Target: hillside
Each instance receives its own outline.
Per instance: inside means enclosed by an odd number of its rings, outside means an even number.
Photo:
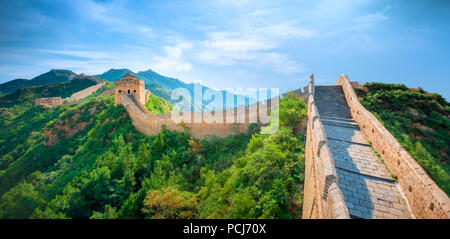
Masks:
[[[162,98],[157,96],[153,94],[150,94],[148,99],[146,103],[145,102],[145,106],[151,113],[155,114],[159,114],[168,113],[172,112],[172,105],[168,102]]]
[[[48,84],[48,85],[28,87],[20,89],[11,94],[0,97],[0,109],[2,109],[2,115],[5,115],[7,113],[19,113],[23,110],[27,109],[33,105],[35,98],[42,97],[54,97],[59,96],[63,98],[68,97],[74,93],[96,84],[96,82],[89,79],[81,78],[83,79],[78,79],[72,80],[68,82]]]
[[[305,103],[295,96],[283,98],[281,112],[283,124],[278,133],[273,135],[260,135],[254,127],[249,128],[249,133],[224,138],[208,137],[202,140],[192,139],[188,134],[164,130],[155,136],[146,136],[136,131],[122,105],[115,107],[113,103],[113,95],[93,94],[80,102],[64,104],[47,109],[27,103],[32,96],[48,96],[71,89],[70,85],[80,80],[37,87],[25,88],[9,96],[15,99],[2,105],[2,128],[0,134],[0,218],[299,218],[301,214],[301,196],[303,181],[303,158],[302,135],[294,135],[291,126],[305,116]],[[285,109],[295,104],[299,110]],[[151,201],[146,195],[155,195]]]
[[[421,89],[409,89],[405,85],[397,84],[369,83],[362,85],[354,83],[354,87],[363,106],[373,113],[390,132],[425,170],[441,189],[442,189],[450,196],[450,147],[448,143],[450,140],[450,104],[438,94],[427,93]]]
[[[51,70],[48,72],[40,75],[30,80],[24,79],[18,79],[7,82],[0,85],[0,94],[5,95],[14,92],[18,89],[31,86],[39,86],[53,83],[69,81],[78,77],[78,75],[71,71],[67,70]]]

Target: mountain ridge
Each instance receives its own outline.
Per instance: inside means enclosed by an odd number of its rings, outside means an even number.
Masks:
[[[227,108],[226,103],[226,92],[233,97],[237,95],[223,90],[216,90],[198,83],[186,83],[178,79],[164,76],[150,69],[145,71],[140,71],[136,73],[129,69],[125,68],[116,69],[112,68],[111,69],[100,74],[93,75],[77,74],[70,70],[58,69],[54,69],[35,77],[30,80],[26,79],[16,79],[0,84],[0,96],[11,94],[20,89],[33,86],[40,86],[55,83],[66,82],[75,79],[80,79],[85,78],[94,81],[98,83],[100,79],[113,82],[127,73],[135,74],[136,76],[145,81],[145,88],[151,91],[153,94],[166,100],[172,104],[176,104],[177,100],[171,100],[172,90],[179,88],[183,88],[188,90],[192,99],[197,84],[198,86],[199,84],[203,92],[209,90],[220,93],[223,97],[223,109]],[[206,100],[202,99],[203,110],[213,110],[212,106],[207,105],[213,100]],[[240,106],[240,103],[233,106],[236,107]]]
[[[26,87],[47,85],[48,84],[66,82],[75,79],[88,79],[97,82],[99,81],[93,76],[88,76],[84,74],[77,74],[70,70],[58,69],[52,69],[45,73],[39,75],[29,80],[27,79],[17,79],[6,82],[0,85],[0,95],[5,95],[13,93],[18,90]]]

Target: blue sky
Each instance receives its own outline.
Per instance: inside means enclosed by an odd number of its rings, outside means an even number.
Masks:
[[[342,73],[348,74],[351,81],[365,82],[369,81],[403,83],[410,87],[420,86],[426,90],[439,93],[449,100],[450,93],[450,1],[386,0],[325,0],[273,1],[257,0],[227,1],[223,0],[181,1],[43,1],[39,0],[21,1],[0,0],[0,83],[17,78],[31,78],[52,69],[69,69],[78,73],[97,74],[112,68],[128,68],[134,71],[151,69],[161,74],[190,82],[198,81],[215,88],[279,87],[281,91],[303,87],[307,82],[308,75],[314,73],[319,84],[333,84]]]

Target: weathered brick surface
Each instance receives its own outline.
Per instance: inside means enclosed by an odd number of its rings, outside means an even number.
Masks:
[[[120,79],[115,80],[115,105],[121,104],[122,97],[120,96],[123,94],[135,94],[138,100],[141,104],[145,104],[147,91],[145,89],[145,82],[134,75],[129,73],[127,73]]]
[[[412,218],[413,216],[400,190],[384,164],[377,156],[365,139],[357,123],[353,120],[343,91],[341,86],[322,86],[316,87],[316,96],[321,96],[316,98],[316,102],[326,135],[334,164],[336,169],[338,181],[338,185],[342,191],[347,208],[351,217],[368,219],[375,218]],[[397,207],[394,207],[394,203],[398,203]]]
[[[63,100],[72,101],[74,101],[82,99],[92,94],[105,85],[104,81],[99,83],[93,86],[87,88],[83,90],[77,92],[73,94],[69,97],[68,98],[64,98]]]
[[[363,134],[372,144],[375,150],[380,154],[388,168],[398,179],[398,185],[405,196],[416,218],[441,218],[448,219],[450,216],[450,200],[446,194],[436,185],[423,169],[399,143],[374,116],[361,105],[347,76],[343,74],[338,80],[336,84],[342,86],[346,100],[348,103],[352,116],[360,127]],[[397,216],[399,212],[391,208],[389,212]],[[394,208],[401,209],[401,203],[397,204],[393,203]],[[380,210],[376,215],[382,215]],[[394,198],[386,197],[389,200]]]
[[[225,110],[220,113],[221,117],[222,123],[211,122],[205,120],[212,112],[181,112],[180,117],[177,121],[174,120],[171,113],[165,114],[160,114],[156,115],[149,112],[136,98],[135,94],[121,94],[121,99],[120,101],[130,115],[133,124],[137,130],[147,135],[155,135],[159,133],[163,127],[172,130],[183,132],[189,132],[192,137],[197,138],[202,138],[208,135],[215,135],[220,137],[224,137],[229,135],[243,133],[247,132],[250,124],[251,123],[250,118],[251,117],[250,108],[244,108],[243,111],[237,110]],[[275,98],[269,101],[268,108],[271,109],[277,105],[276,102],[279,99]],[[268,114],[266,111],[260,111],[258,107],[256,110],[258,115],[264,114]],[[258,121],[259,125],[265,125],[265,123]]]
[[[309,95],[308,104],[308,118],[305,161],[305,186],[303,212],[303,218],[350,218],[349,211],[346,205],[342,191],[340,187],[337,183],[338,178],[329,147],[324,128],[320,119],[315,102],[315,89],[313,76],[311,76],[308,91]]]
[[[62,100],[61,97],[46,97],[42,98],[36,98],[35,101],[35,105],[51,106],[54,105],[60,105],[62,104]]]

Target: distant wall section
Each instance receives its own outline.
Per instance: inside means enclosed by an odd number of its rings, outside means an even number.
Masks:
[[[36,98],[35,101],[35,105],[47,106],[47,107],[55,105],[61,105],[62,103],[62,98],[60,97],[46,97],[44,98]]]
[[[36,98],[35,101],[35,105],[40,105],[50,107],[56,105],[60,105],[65,101],[74,101],[82,99],[92,94],[105,85],[105,82],[103,82],[95,81],[99,83],[95,85],[82,90],[77,92],[66,98],[56,97],[48,97]]]

